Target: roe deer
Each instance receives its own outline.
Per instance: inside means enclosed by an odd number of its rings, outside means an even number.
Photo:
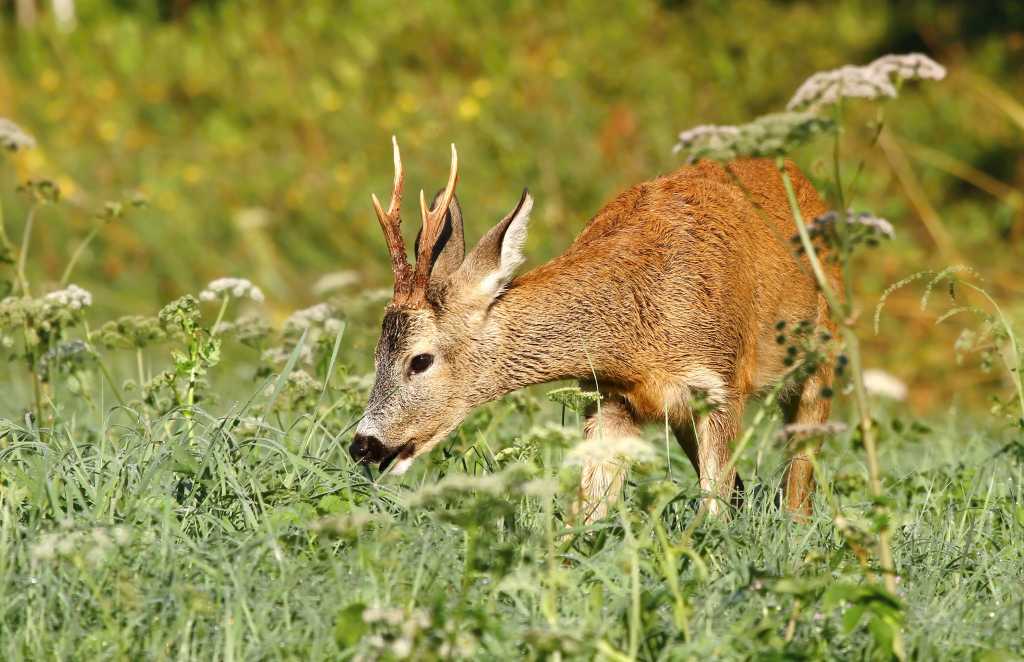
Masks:
[[[786,348],[776,341],[778,322],[831,328],[826,305],[803,258],[795,257],[788,242],[796,230],[778,169],[771,160],[739,160],[726,167],[705,161],[627,190],[603,207],[564,254],[517,278],[533,200],[526,190],[512,211],[466,253],[461,210],[454,194],[459,169],[454,144],[449,181],[429,209],[420,191],[422,226],[417,240],[415,269],[408,263],[399,227],[403,173],[397,141],[393,140],[395,178],[389,209],[383,210],[375,195],[372,200],[389,248],[395,280],[393,299],[386,308],[375,356],[376,380],[349,451],[355,460],[391,465],[397,474],[444,439],[474,407],[529,385],[571,378],[603,394],[602,404],[588,413],[584,432],[588,440],[636,436],[642,423],[668,421],[696,471],[711,513],[742,484],[729,462],[731,440],[737,435],[746,398],[779,382],[787,372]],[[827,360],[804,380],[781,391],[786,423],[817,424],[827,419],[831,403],[822,393],[833,377]],[[580,496],[588,521],[604,515],[623,484],[624,466],[618,459],[585,461]],[[808,447],[794,445],[784,479],[786,507],[801,514],[809,511],[814,482]],[[803,215],[810,220],[826,211],[818,193],[794,165],[787,165]],[[712,407],[696,413],[691,403],[699,393]]]

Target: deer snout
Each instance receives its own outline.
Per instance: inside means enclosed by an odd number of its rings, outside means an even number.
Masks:
[[[366,435],[357,433],[354,437],[353,441],[349,447],[349,452],[351,456],[356,462],[375,463],[382,461],[385,457],[387,453],[384,445],[377,437],[370,435]]]

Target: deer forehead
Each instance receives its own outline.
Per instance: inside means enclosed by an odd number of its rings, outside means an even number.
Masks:
[[[383,319],[381,335],[378,343],[376,357],[379,365],[385,365],[404,356],[431,350],[438,341],[439,329],[432,313],[425,309],[388,308]]]

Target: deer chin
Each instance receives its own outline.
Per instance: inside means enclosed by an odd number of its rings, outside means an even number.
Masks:
[[[406,472],[417,457],[428,452],[450,433],[450,429],[441,428],[425,438],[415,438],[408,441],[382,460],[379,466],[379,471],[383,474],[387,468],[391,467],[390,475],[400,476]]]
[[[415,456],[416,445],[414,440],[410,440],[381,460],[378,466],[378,470],[382,474],[394,463],[391,473],[395,475],[400,475],[406,471]]]

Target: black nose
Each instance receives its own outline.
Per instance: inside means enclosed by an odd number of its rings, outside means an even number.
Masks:
[[[385,448],[381,441],[374,436],[366,435],[356,434],[349,448],[349,452],[352,458],[357,462],[364,462],[371,463],[378,462],[384,459],[385,453]]]

